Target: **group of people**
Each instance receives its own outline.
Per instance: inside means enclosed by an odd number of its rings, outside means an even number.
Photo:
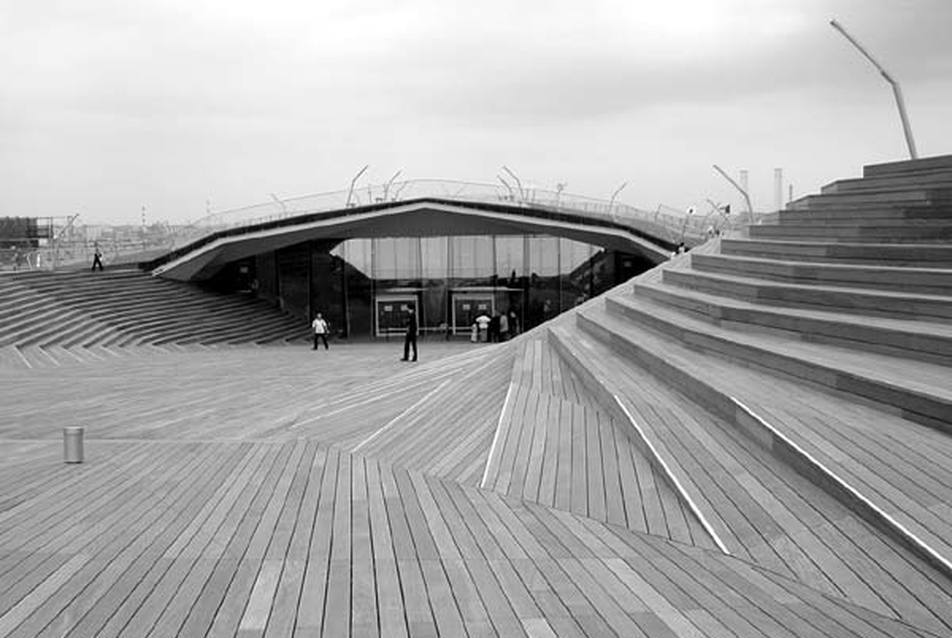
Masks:
[[[508,313],[495,313],[491,316],[483,312],[473,320],[472,328],[471,341],[489,342],[493,343],[505,341],[517,335],[519,330],[518,315],[511,309]],[[419,326],[415,311],[411,308],[406,310],[403,354],[401,361],[418,361],[417,340]],[[325,350],[329,349],[327,336],[331,333],[329,324],[322,314],[318,311],[311,325],[313,332],[313,350],[317,350],[322,343]]]
[[[418,358],[417,346],[418,324],[414,309],[408,309],[405,324],[405,328],[404,351],[402,361],[411,361],[416,362]],[[330,326],[326,319],[324,319],[322,313],[318,312],[312,322],[313,338],[313,350],[317,350],[321,342],[325,350],[329,349],[327,337],[330,333]],[[410,359],[410,351],[412,348],[412,359]]]
[[[489,342],[493,343],[505,341],[518,334],[518,317],[515,311],[511,310],[506,313],[495,312],[491,317],[484,312],[479,315],[473,320],[470,338],[472,342]]]

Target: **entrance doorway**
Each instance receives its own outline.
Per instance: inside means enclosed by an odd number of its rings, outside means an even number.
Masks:
[[[463,292],[453,291],[452,296],[452,334],[470,334],[472,324],[475,318],[481,314],[485,314],[490,317],[494,314],[495,306],[494,297],[491,293],[479,292]]]
[[[412,309],[417,315],[419,322],[418,299],[413,295],[402,295],[382,294],[375,297],[376,336],[381,337],[397,334],[403,334],[406,329],[406,323],[407,311]]]

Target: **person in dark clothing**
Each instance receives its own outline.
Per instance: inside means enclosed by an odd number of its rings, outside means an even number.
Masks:
[[[94,248],[94,253],[92,266],[91,270],[95,271],[98,265],[99,270],[103,272],[102,254],[97,244]]]
[[[514,337],[519,334],[519,320],[517,315],[514,310],[510,310],[508,314],[509,314],[509,319],[508,324],[510,337]]]
[[[406,326],[406,330],[404,346],[404,353],[402,361],[409,361],[409,351],[412,344],[413,356],[412,361],[417,361],[417,339],[418,325],[414,310],[409,308]]]
[[[488,341],[491,343],[495,343],[499,341],[500,331],[499,312],[494,312],[490,320],[488,328]]]

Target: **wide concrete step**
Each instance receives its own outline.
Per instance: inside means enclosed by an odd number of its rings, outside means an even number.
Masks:
[[[282,321],[281,318],[269,318],[265,320],[254,322],[223,322],[219,324],[210,324],[198,329],[183,328],[177,332],[169,331],[164,335],[155,340],[156,344],[192,341],[200,343],[245,343],[274,340],[276,333],[292,336],[299,336],[306,333],[306,327],[299,323]]]
[[[67,338],[58,340],[59,345],[70,348],[79,347],[91,347],[102,343],[115,336],[122,335],[122,329],[112,326],[104,326],[98,323],[94,323],[86,326],[84,330],[75,332]]]
[[[255,299],[203,290],[198,287],[157,279],[135,270],[124,271],[53,273],[36,273],[4,279],[4,288],[16,291],[17,299],[0,301],[0,329],[4,342],[50,346],[68,344],[103,344],[108,345],[182,341],[191,338],[198,341],[233,342],[271,341],[297,337],[304,328],[303,323],[276,311],[271,305]]]
[[[948,383],[950,369],[946,366],[820,344],[814,344],[778,335],[759,332],[743,332],[714,325],[640,296],[637,303],[607,307],[608,312],[615,312],[621,321],[631,321],[665,335],[701,352],[719,356],[774,374],[794,379],[874,405],[879,408],[948,433],[952,433],[952,386]]]
[[[0,299],[0,325],[16,320],[35,312],[42,312],[46,307],[50,306],[51,302],[49,298],[45,296],[29,290],[18,290],[15,294],[11,294],[11,296]]]
[[[952,437],[864,403],[843,401],[841,393],[832,393],[789,377],[769,375],[747,361],[710,352],[691,339],[675,338],[592,305],[578,313],[578,323],[583,333],[603,342],[614,356],[629,357],[634,366],[645,368],[701,406],[735,426],[776,455],[777,465],[791,464],[817,485],[948,575],[952,548],[952,522],[934,509],[935,499],[952,497],[952,479],[946,460],[952,452]]]
[[[724,274],[743,277],[753,277],[794,284],[845,287],[867,288],[938,295],[952,294],[952,269],[879,266],[856,264],[817,263],[779,260],[719,254],[691,254],[691,267],[698,271]]]
[[[720,241],[722,254],[769,259],[780,259],[788,261],[807,261],[811,262],[880,265],[899,267],[904,266],[939,269],[952,269],[952,245],[938,243],[924,244],[850,243],[846,242],[777,240],[761,239],[724,238]]]
[[[692,317],[720,326],[743,331],[758,330],[788,338],[925,361],[942,365],[952,365],[952,325],[948,324],[898,320],[801,309],[771,309],[755,304],[727,299],[682,288],[636,281],[634,285],[635,298],[614,297],[607,300],[606,304],[612,311],[624,314],[637,311],[639,299],[644,298],[687,313]]]
[[[952,243],[952,224],[944,220],[919,220],[913,224],[909,221],[894,223],[878,223],[871,225],[862,225],[855,223],[818,223],[809,221],[793,223],[755,225],[748,228],[748,236],[753,239],[799,240],[812,241],[846,242],[897,243]]]
[[[848,206],[874,206],[891,205],[898,206],[944,204],[952,203],[952,189],[943,189],[921,188],[898,191],[877,191],[865,193],[845,193],[808,195],[793,201],[787,204],[787,209],[809,209],[816,206],[825,207]]]
[[[895,225],[900,222],[909,223],[921,220],[952,220],[952,206],[935,206],[874,207],[868,206],[833,208],[817,208],[805,210],[782,210],[777,213],[775,221],[783,224],[790,223],[850,223],[860,225],[878,224],[883,223]]]
[[[64,308],[51,307],[12,321],[5,322],[0,331],[0,345],[25,345],[34,342],[37,337],[41,337],[55,330],[60,326],[74,322],[80,322],[86,320],[86,315],[80,311]]]
[[[28,330],[21,332],[17,338],[16,345],[21,346],[45,346],[63,343],[70,340],[76,332],[97,325],[101,330],[105,330],[109,327],[81,312],[64,312],[53,314],[41,325],[34,325]]]
[[[952,188],[952,170],[941,168],[933,170],[924,170],[895,175],[889,175],[838,180],[821,187],[821,194],[840,193],[838,194],[851,193],[929,188]]]
[[[222,343],[226,342],[243,343],[270,341],[278,339],[294,338],[307,333],[307,327],[293,318],[285,315],[269,314],[254,319],[237,321],[224,318],[197,323],[168,320],[143,326],[135,325],[126,326],[126,334],[124,339],[118,342],[119,345],[132,345],[146,343],[162,344],[169,343]]]
[[[671,423],[678,422],[686,426],[685,419],[710,427],[715,417],[699,408],[693,410],[682,395],[646,370],[633,365],[630,359],[598,340],[565,328],[553,327],[548,330],[548,340],[559,357],[612,417],[616,425],[631,442],[639,454],[651,467],[650,473],[637,466],[639,477],[648,484],[654,483],[663,494],[672,493],[681,501],[682,518],[698,531],[693,537],[693,544],[714,547],[719,543],[729,552],[751,559],[753,548],[734,523],[741,517],[737,511],[728,512],[721,506],[717,487],[712,490],[705,470],[699,468],[689,454],[681,455],[682,446],[671,433]],[[764,561],[783,571],[784,567],[772,557]],[[636,487],[640,482],[639,478],[631,477],[625,484]],[[663,527],[651,520],[648,526],[660,531]],[[677,514],[672,507],[670,514]]]
[[[866,165],[863,171],[863,177],[876,177],[902,175],[906,176],[920,172],[939,170],[952,170],[952,154],[911,160],[906,160]]]
[[[913,320],[944,322],[952,321],[952,296],[928,295],[841,287],[788,284],[751,278],[684,270],[666,269],[662,275],[662,281],[667,284],[759,304],[830,311]]]

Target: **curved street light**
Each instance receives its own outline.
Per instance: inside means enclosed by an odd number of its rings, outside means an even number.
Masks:
[[[351,203],[353,195],[355,184],[361,175],[369,168],[369,164],[363,167],[353,178],[351,181],[345,206],[347,208],[351,207]]]
[[[526,198],[524,189],[520,180],[507,166],[503,165],[502,169],[508,173],[515,181],[520,194],[520,201],[525,202]]]
[[[282,210],[282,211],[285,216],[288,214],[288,210],[284,202],[273,193],[269,193],[269,195],[275,203],[277,203]]]
[[[509,194],[509,200],[514,202],[515,197],[512,189],[508,182],[504,178],[497,174],[497,178],[504,186],[507,190]]]
[[[713,168],[738,190],[745,200],[746,204],[750,223],[753,224],[753,214],[751,201],[749,195],[746,190],[742,188],[739,184],[717,165],[714,163]]]
[[[402,169],[396,172],[385,185],[383,191],[383,201],[387,201],[389,190],[396,179],[401,173]]]
[[[911,159],[918,159],[918,154],[907,114],[901,89],[899,84],[859,42],[850,34],[846,30],[840,23],[834,19],[830,21],[830,25],[844,36],[879,72],[886,81],[891,85],[899,113],[907,145]]]
[[[609,206],[609,213],[613,221],[617,222],[617,217],[614,212],[614,204],[615,200],[618,195],[627,185],[627,181],[621,184],[613,193],[610,199]]]

